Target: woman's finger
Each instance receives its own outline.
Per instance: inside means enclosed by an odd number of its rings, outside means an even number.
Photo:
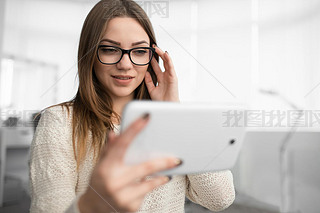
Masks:
[[[154,45],[154,47],[156,51],[156,52],[160,57],[162,59],[165,70],[165,72],[168,68],[166,64],[167,63],[167,59],[165,57],[165,52],[162,51],[159,47]],[[159,64],[158,65],[158,66],[161,71]]]
[[[168,58],[166,58],[166,55],[167,53],[161,50],[158,46],[154,46],[155,49],[157,54],[161,57],[162,61],[163,61],[164,67],[167,71],[168,68],[167,64],[168,62]]]
[[[149,94],[152,93],[152,92],[155,88],[155,86],[152,80],[150,73],[147,71],[145,75],[145,83],[148,90]]]
[[[148,122],[149,118],[149,114],[145,114],[144,116],[137,119],[132,123],[129,126],[125,131],[114,139],[114,142],[112,146],[112,150],[108,150],[111,152],[108,152],[110,156],[110,158],[119,159],[117,160],[123,161],[124,156],[127,149],[130,144],[136,136],[137,134],[141,132]]]
[[[159,47],[155,46],[156,52],[161,58],[163,62],[163,65],[165,69],[165,71],[167,71],[169,67],[168,68],[167,62],[168,64],[168,58],[166,58],[166,52],[162,51]]]
[[[139,180],[143,179],[148,176],[151,176],[158,172],[165,170],[171,169],[181,164],[180,160],[174,157],[167,157],[163,158],[159,158],[153,159],[130,167],[124,172],[126,173],[121,174],[122,178],[117,179],[117,185],[120,185],[125,187],[129,186],[134,185],[138,182],[136,181]]]
[[[157,54],[160,56],[163,61],[164,69],[165,67],[165,72],[167,72],[168,70],[169,75],[174,76],[175,76],[175,73],[173,63],[167,51],[163,52],[159,47],[155,46],[154,47],[155,49]]]
[[[161,50],[158,46],[154,45],[153,46],[155,49],[156,53],[160,56],[162,60],[166,60],[164,57],[165,52]]]
[[[157,77],[158,82],[160,83],[161,81],[161,76],[162,72],[160,67],[158,63],[155,58],[152,58],[151,63],[152,66],[155,73]]]
[[[138,210],[142,203],[147,193],[151,192],[155,188],[167,183],[169,181],[168,177],[164,176],[159,176],[161,177],[156,177],[136,184],[129,187],[124,187],[117,192],[118,196],[118,197],[122,198],[121,203],[126,206],[126,211],[133,212],[139,211]]]
[[[129,170],[127,176],[129,181],[130,180],[134,180],[149,176],[155,173],[166,170],[174,168],[179,165],[181,164],[181,160],[178,159],[174,157],[166,157],[164,158],[158,158],[147,161],[137,165],[132,166]]]
[[[166,59],[166,63],[164,63],[164,68],[165,66],[166,71],[168,71],[169,75],[175,76],[176,75],[174,69],[173,63],[170,56],[169,55],[167,51],[166,51],[164,56]]]
[[[113,142],[116,135],[115,134],[113,130],[111,130],[108,134],[107,138],[107,142],[113,143],[111,142]]]
[[[110,130],[108,133],[108,134],[105,141],[105,145],[102,149],[100,155],[100,159],[102,159],[106,156],[108,151],[112,145],[113,141],[114,141],[115,135],[114,131]]]
[[[127,187],[127,188],[130,193],[131,190],[131,193],[135,191],[137,192],[136,196],[139,198],[144,197],[147,193],[160,186],[167,183],[172,179],[167,176],[156,176],[158,177],[153,177],[145,180],[138,184],[134,185],[130,186],[132,187]]]
[[[139,183],[135,184],[133,184],[122,189],[120,193],[124,196],[126,197],[126,202],[129,203],[133,203],[144,198],[146,195],[146,194],[150,192],[156,188],[160,186],[169,182],[171,180],[166,176],[157,176]]]

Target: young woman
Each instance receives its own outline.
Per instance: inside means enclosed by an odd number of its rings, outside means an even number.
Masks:
[[[147,124],[150,117],[146,115],[138,119],[120,135],[119,130],[122,111],[125,104],[134,99],[143,99],[179,102],[178,83],[173,64],[168,52],[164,52],[156,46],[156,40],[152,26],[146,14],[138,4],[130,0],[107,0],[97,3],[87,16],[81,34],[78,55],[78,64],[79,86],[76,96],[70,101],[53,106],[45,110],[41,117],[33,139],[31,148],[30,165],[31,212],[67,212],[71,213],[128,212],[184,212],[185,195],[191,200],[214,211],[224,210],[234,201],[235,194],[232,175],[230,171],[226,171],[187,175],[177,175],[173,177],[152,177],[154,173],[179,166],[182,162],[178,159],[172,158],[155,159],[135,166],[128,166],[123,164],[123,158],[127,148],[132,140]],[[163,61],[165,70],[163,73],[158,65],[159,55]]]

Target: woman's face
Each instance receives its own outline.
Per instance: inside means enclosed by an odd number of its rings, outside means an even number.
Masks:
[[[148,65],[141,66],[133,64],[130,59],[128,54],[124,54],[121,60],[117,64],[109,65],[102,64],[96,56],[94,64],[95,73],[99,81],[106,89],[108,93],[114,100],[121,97],[129,97],[133,98],[134,90],[140,85],[143,80],[148,67]],[[99,45],[109,45],[119,47],[123,49],[130,49],[136,47],[150,47],[150,43],[148,35],[139,23],[135,19],[126,17],[118,17],[110,20],[108,24],[107,28],[102,40]],[[120,77],[129,76],[134,77],[130,80],[121,80],[116,78],[115,76]]]

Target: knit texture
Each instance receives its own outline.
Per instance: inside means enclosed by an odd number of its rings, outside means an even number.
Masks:
[[[94,166],[93,150],[87,145],[88,153],[83,164],[77,173],[72,143],[72,106],[69,113],[64,109],[59,106],[55,106],[44,111],[41,116],[39,123],[32,141],[29,163],[29,170],[31,201],[30,212],[35,213],[45,212],[46,213],[80,213],[78,206],[78,202],[81,195],[86,191]],[[193,202],[197,203],[213,211],[220,211],[226,208],[232,204],[235,198],[235,194],[232,173],[228,170],[225,171],[173,176],[171,181],[155,189],[146,195],[138,212],[164,212],[169,213],[184,212],[185,196]],[[116,126],[115,133],[119,135],[120,126]],[[89,136],[89,144],[93,140]]]

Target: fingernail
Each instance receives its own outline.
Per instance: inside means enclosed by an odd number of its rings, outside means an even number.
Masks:
[[[146,120],[150,117],[150,114],[149,113],[145,113],[142,118]]]
[[[168,54],[169,55],[168,51],[164,51]]]
[[[179,166],[184,162],[180,159],[176,159],[175,162],[176,166]]]

